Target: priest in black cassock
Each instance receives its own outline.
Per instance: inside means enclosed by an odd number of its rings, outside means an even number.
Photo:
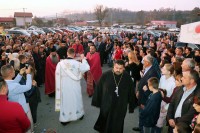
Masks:
[[[114,64],[114,68],[104,73],[100,79],[95,90],[92,101],[92,105],[100,108],[100,113],[96,123],[95,122],[94,129],[102,133],[123,133],[124,119],[126,115],[127,111],[127,107],[129,104],[129,113],[133,113],[136,106],[136,97],[134,92],[133,83],[133,82],[129,74],[125,71],[124,62],[123,60],[117,60]]]

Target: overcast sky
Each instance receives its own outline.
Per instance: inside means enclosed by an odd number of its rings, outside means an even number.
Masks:
[[[116,8],[127,9],[133,11],[138,11],[143,10],[147,11],[155,9],[160,9],[161,7],[168,8],[166,7],[174,8],[177,10],[191,10],[195,7],[199,7],[200,9],[200,0],[0,0],[1,1],[0,12],[0,17],[4,17],[13,16],[15,11],[16,12],[23,12],[23,8],[27,8],[24,10],[27,12],[32,12],[33,16],[44,17],[42,16],[57,15],[55,14],[60,15],[65,11],[69,13],[73,13],[79,11],[79,12],[84,11],[93,11],[96,5],[102,4],[103,5],[110,8]]]

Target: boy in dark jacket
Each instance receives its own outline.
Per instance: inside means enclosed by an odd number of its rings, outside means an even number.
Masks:
[[[141,112],[141,119],[142,119],[144,124],[143,129],[144,133],[154,133],[154,128],[156,124],[159,117],[160,111],[160,109],[162,98],[161,92],[158,90],[159,80],[155,77],[153,77],[148,80],[148,87],[151,92],[152,90],[152,92],[149,97],[147,101],[146,105]]]

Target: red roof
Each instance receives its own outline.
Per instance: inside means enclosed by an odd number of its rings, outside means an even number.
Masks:
[[[14,17],[31,17],[32,19],[33,15],[33,14],[29,12],[24,12],[26,13],[22,12],[15,12],[14,15]]]
[[[83,22],[74,22],[75,26],[76,25],[82,26],[87,25],[87,22],[85,21],[81,21]]]
[[[0,17],[0,22],[13,22],[14,20],[14,18],[8,17]]]

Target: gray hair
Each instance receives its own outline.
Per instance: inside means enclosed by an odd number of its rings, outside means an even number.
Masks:
[[[153,58],[154,60],[153,56],[149,55],[146,55],[145,57],[147,61],[151,64],[153,64]]]
[[[191,58],[187,58],[184,60],[190,69],[190,70],[194,70],[195,66],[195,61]]]

